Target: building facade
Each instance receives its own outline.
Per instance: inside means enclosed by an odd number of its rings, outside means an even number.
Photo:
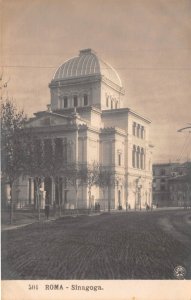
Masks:
[[[163,164],[153,164],[153,205],[155,205],[158,207],[165,207],[170,205],[169,198],[169,179],[171,176],[172,168],[172,164],[170,163],[165,163]]]
[[[86,165],[98,164],[106,169],[111,170],[114,175],[114,183],[109,190],[104,190],[98,186],[93,186],[91,193],[91,204],[88,199],[88,189],[86,185],[79,185],[77,199],[74,189],[65,182],[61,184],[60,192],[53,178],[44,178],[41,183],[42,201],[43,208],[48,194],[50,205],[58,201],[58,193],[61,194],[62,202],[65,208],[85,208],[94,207],[98,202],[102,210],[106,209],[108,204],[108,192],[110,199],[111,209],[124,208],[141,209],[151,205],[152,197],[152,148],[149,137],[150,121],[129,108],[124,107],[124,97],[125,93],[119,76],[112,66],[100,59],[91,49],[80,50],[79,56],[70,59],[61,65],[56,71],[49,85],[51,98],[51,102],[46,111],[35,113],[35,117],[29,121],[27,127],[32,129],[39,141],[45,153],[50,144],[53,150],[63,153],[63,159],[68,163],[76,163]],[[15,186],[15,196],[18,207],[35,204],[35,192],[34,179],[28,176],[25,180],[21,177]]]
[[[186,162],[182,164],[181,164],[174,170],[173,175],[169,180],[169,185],[170,203],[172,203],[172,206],[188,208],[191,208],[191,164],[190,162]]]
[[[182,207],[188,204],[190,200],[191,186],[191,178],[189,174],[190,170],[190,162],[179,164],[181,163],[153,164],[153,205],[156,205],[158,207]]]

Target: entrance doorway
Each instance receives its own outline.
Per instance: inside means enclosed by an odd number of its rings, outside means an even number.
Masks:
[[[57,205],[59,206],[61,205],[62,207],[63,199],[62,191],[63,183],[63,179],[61,177],[57,177],[55,183],[55,200]]]
[[[47,204],[51,204],[52,200],[51,202],[52,198],[51,200],[52,196],[52,181],[50,177],[46,177],[44,181],[44,189],[46,192],[46,198],[45,203]]]
[[[121,210],[122,209],[121,200],[121,190],[118,190],[118,209]]]

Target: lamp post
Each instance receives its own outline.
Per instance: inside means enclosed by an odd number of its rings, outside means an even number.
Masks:
[[[151,209],[152,212],[153,209],[153,199],[152,186],[152,182],[149,182],[149,205]]]
[[[128,203],[128,190],[126,193],[126,211],[127,213]]]
[[[136,180],[136,190],[135,205],[135,211],[137,207],[137,204],[139,204],[140,211],[141,209],[141,190],[142,186],[141,181],[141,176],[139,176]]]
[[[142,198],[141,200],[141,193],[142,185],[139,185],[138,189],[138,193],[139,205],[139,209],[141,210],[142,209],[141,202]]]

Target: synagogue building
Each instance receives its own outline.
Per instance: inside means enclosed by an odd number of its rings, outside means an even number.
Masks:
[[[110,191],[99,186],[93,186],[91,192],[91,204],[88,199],[88,189],[86,185],[79,185],[77,197],[74,188],[63,181],[59,191],[52,177],[44,178],[41,183],[41,189],[44,199],[40,205],[43,209],[48,194],[49,204],[58,203],[58,193],[60,193],[63,206],[69,209],[94,207],[98,202],[102,211],[107,208],[109,191],[111,199],[111,209],[126,209],[127,205],[132,209],[144,209],[147,205],[151,206],[152,198],[152,148],[149,137],[151,121],[124,105],[129,102],[125,97],[125,92],[120,77],[114,68],[103,60],[91,49],[85,49],[80,51],[78,56],[69,59],[57,68],[49,85],[50,91],[50,103],[45,111],[35,113],[28,123],[27,127],[32,128],[45,151],[51,144],[54,150],[63,153],[63,161],[89,165],[97,163],[106,169],[112,170],[115,184],[111,186]],[[15,187],[17,207],[24,207],[28,205],[35,205],[35,186],[34,179],[29,176],[24,179],[20,178]]]

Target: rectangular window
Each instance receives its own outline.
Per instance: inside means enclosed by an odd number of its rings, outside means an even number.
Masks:
[[[141,138],[144,139],[144,126],[141,126]]]
[[[53,150],[52,143],[51,139],[44,139],[44,159],[48,161],[46,162],[51,161],[53,154]]]
[[[136,133],[136,124],[137,123],[133,122],[133,134],[135,137]]]
[[[56,138],[55,141],[55,155],[56,159],[58,156],[59,158],[63,156],[63,148],[62,139],[60,138]]]
[[[163,176],[165,175],[165,169],[161,169],[160,171],[160,175]]]
[[[119,153],[118,156],[118,165],[121,166],[121,153]]]
[[[160,188],[161,191],[165,191],[166,190],[165,185],[161,185]]]
[[[134,144],[132,152],[132,165],[135,169],[136,165],[136,148]]]
[[[106,100],[106,105],[108,108],[109,104],[109,97],[107,95]]]
[[[64,97],[64,108],[67,108],[68,106],[68,98],[66,97]]]
[[[68,155],[68,145],[67,138],[64,138],[63,141],[63,161],[66,162],[67,162],[68,157],[67,153]]]
[[[74,107],[77,107],[78,105],[78,100],[77,96],[74,96]]]
[[[44,151],[42,150],[44,150],[42,145],[42,141],[38,139],[35,139],[34,142],[34,157],[36,158],[34,158],[38,165],[39,163],[40,165],[42,158],[43,160]]]
[[[140,125],[138,123],[137,128],[137,136],[139,139],[140,135]]]
[[[88,104],[88,95],[86,94],[84,94],[84,106],[87,106]]]

